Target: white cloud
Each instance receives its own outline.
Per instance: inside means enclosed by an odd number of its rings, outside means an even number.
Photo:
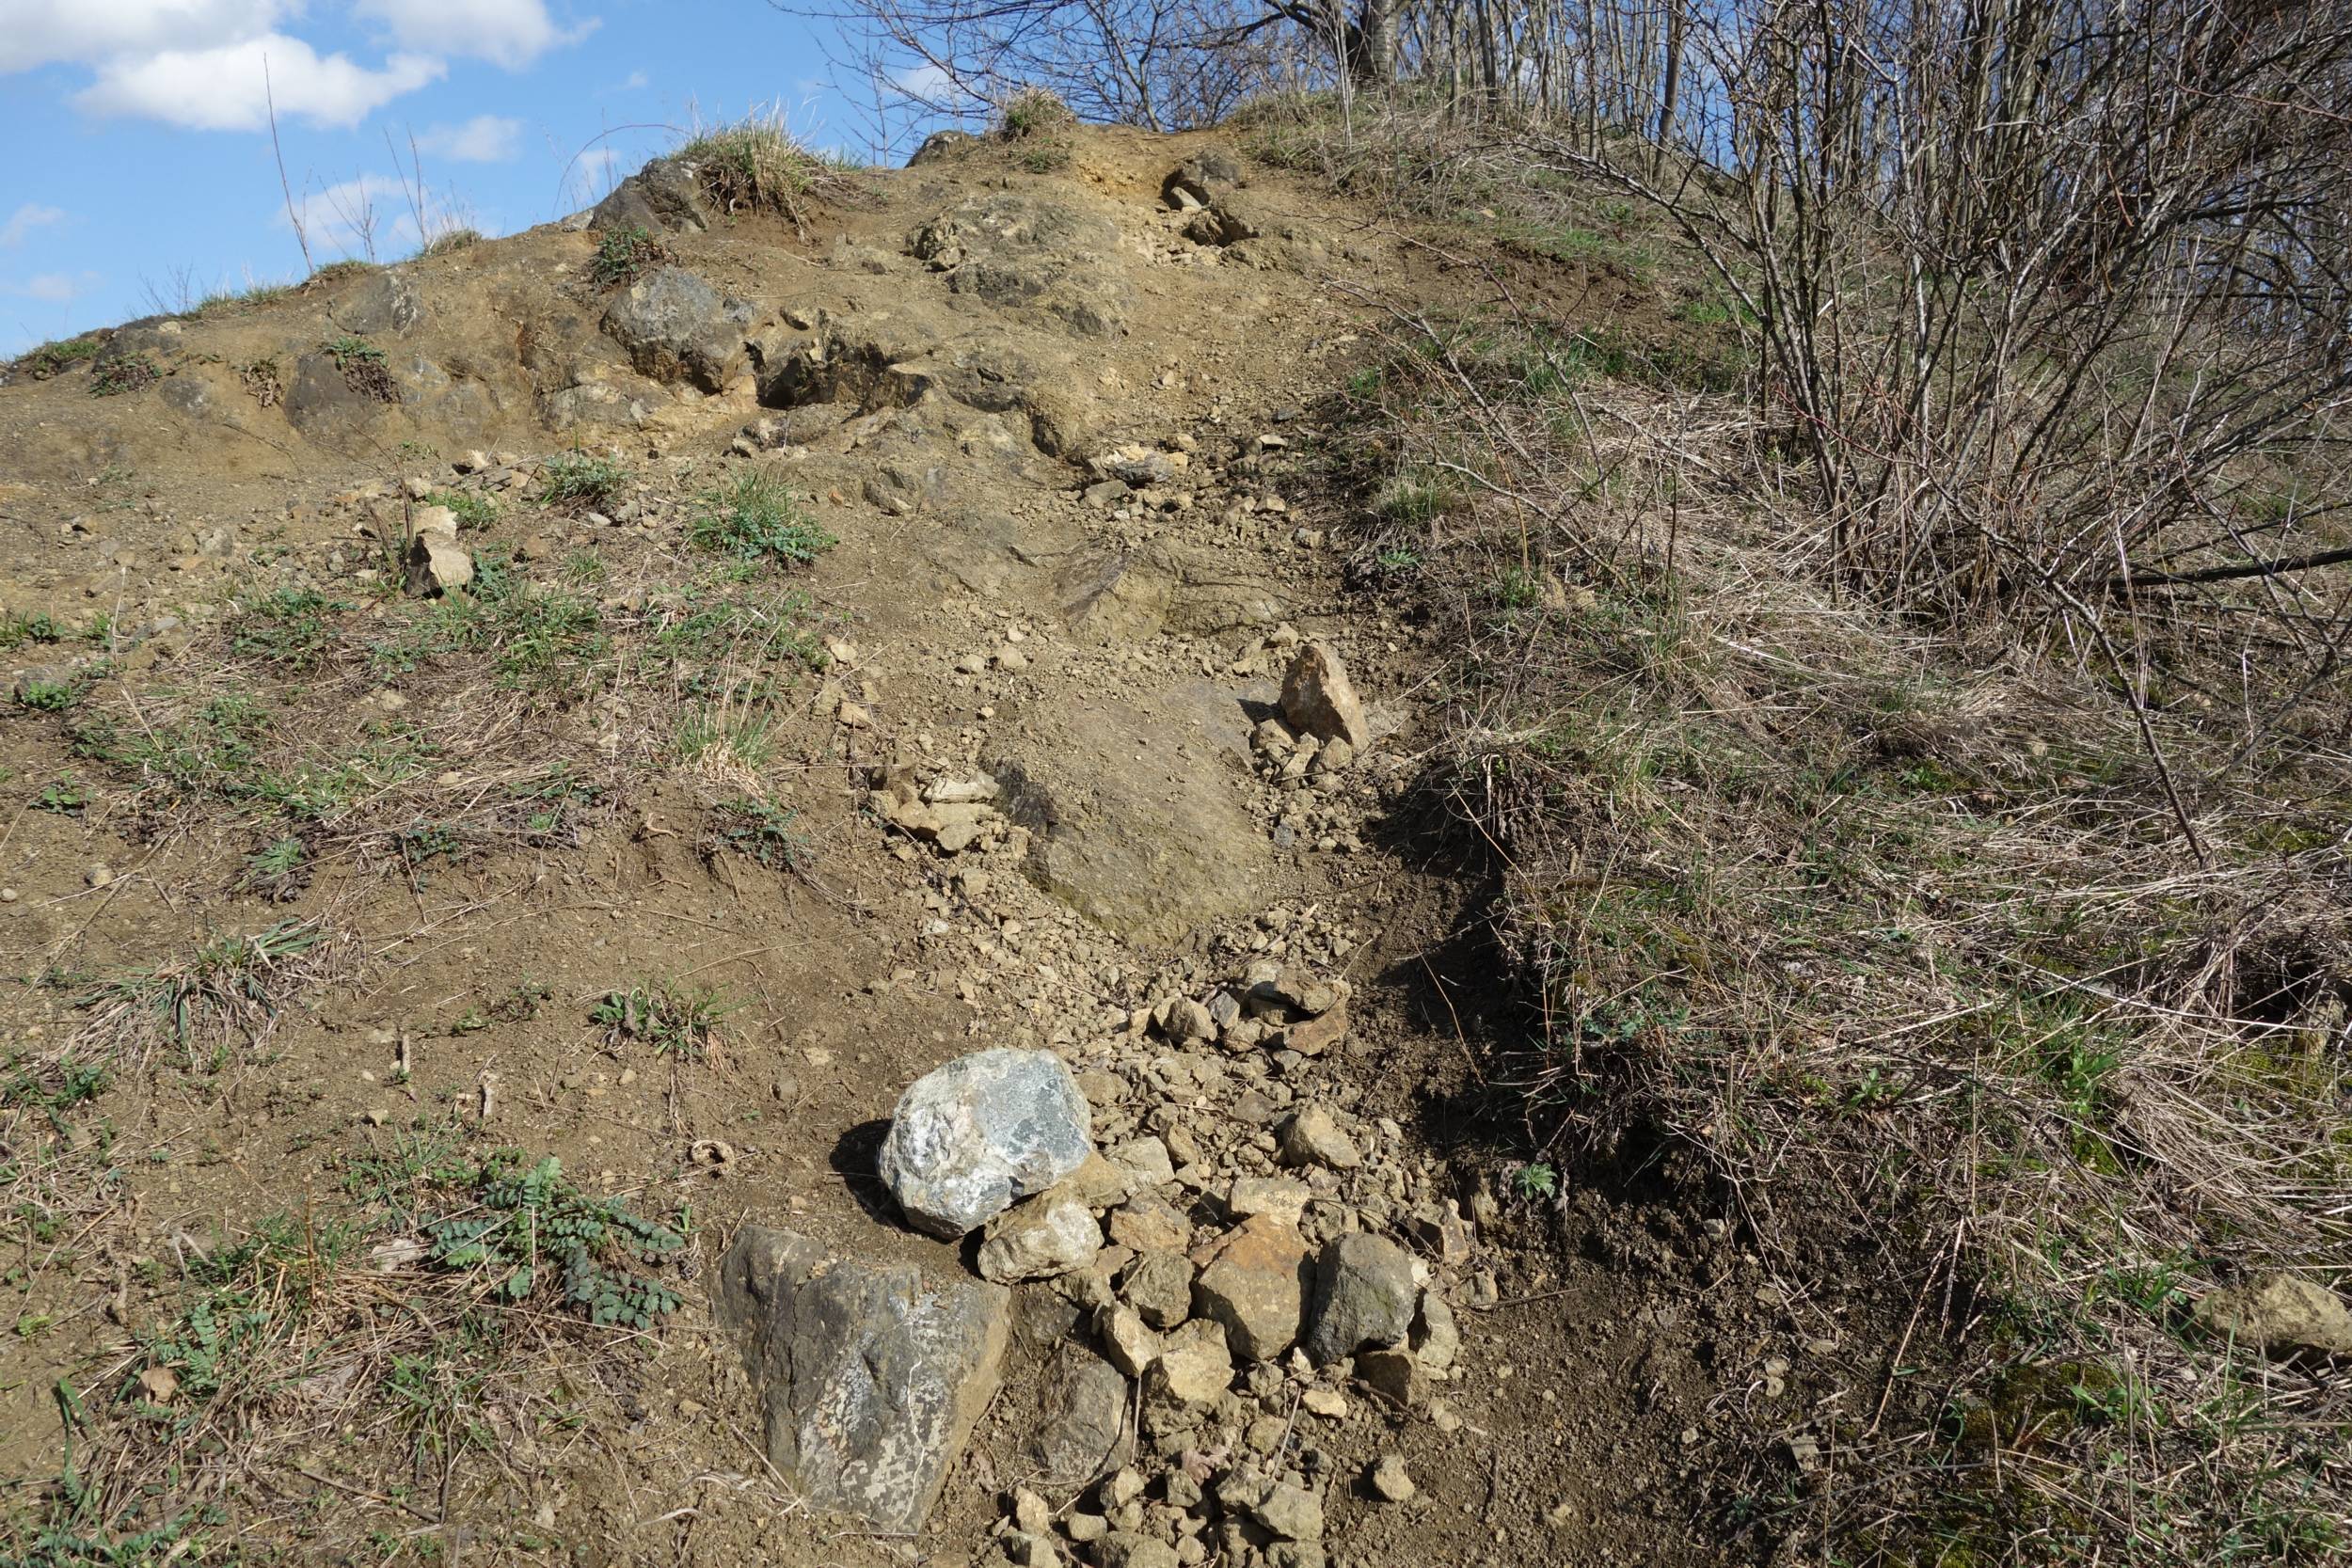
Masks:
[[[510,161],[518,155],[523,122],[516,119],[482,114],[457,126],[436,126],[417,137],[420,150],[453,161],[485,163]]]
[[[322,57],[304,40],[271,33],[240,42],[201,50],[169,50],[102,64],[96,83],[76,96],[76,105],[97,114],[141,116],[193,129],[251,131],[265,127],[271,98],[280,118],[299,118],[323,127],[351,128],[382,104],[442,77],[447,68],[438,58],[396,53],[378,71],[361,67],[341,53]]]
[[[649,78],[644,71],[632,71],[620,86],[622,90],[641,90],[648,86]]]
[[[0,73],[58,62],[93,63],[109,59],[135,58],[167,51],[206,49],[244,41],[268,31],[280,17],[299,8],[296,0],[0,0]]]
[[[953,89],[953,79],[947,71],[935,65],[924,64],[898,72],[893,79],[893,85],[909,97],[926,100],[937,100],[948,94]]]
[[[75,274],[53,273],[33,276],[21,284],[0,285],[0,293],[54,304],[69,304],[96,288],[103,280],[102,276],[90,270]]]
[[[593,22],[568,34],[555,24],[542,0],[358,0],[353,14],[383,24],[395,43],[436,53],[485,58],[512,70],[527,64],[552,47],[576,40],[596,26]]]
[[[34,229],[62,222],[68,215],[62,209],[29,203],[21,204],[0,226],[0,248],[14,248],[21,245]]]

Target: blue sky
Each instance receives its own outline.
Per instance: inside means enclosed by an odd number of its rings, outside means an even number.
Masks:
[[[0,0],[0,355],[249,283],[298,280],[305,268],[273,155],[266,101],[274,96],[286,170],[316,262],[367,252],[396,261],[419,248],[419,205],[427,231],[460,222],[495,235],[547,221],[586,204],[691,125],[777,106],[810,143],[870,155],[876,137],[870,116],[833,87],[827,36],[759,0]],[[408,159],[413,135],[426,196],[420,205]]]

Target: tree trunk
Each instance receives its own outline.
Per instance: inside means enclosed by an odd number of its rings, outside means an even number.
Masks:
[[[1361,86],[1379,87],[1393,85],[1396,79],[1397,17],[1393,0],[1363,0],[1358,19],[1349,31],[1347,70],[1352,80]]]

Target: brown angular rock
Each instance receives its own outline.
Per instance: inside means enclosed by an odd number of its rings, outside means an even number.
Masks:
[[[1269,1215],[1252,1216],[1194,1254],[1200,1270],[1193,1284],[1195,1310],[1223,1324],[1231,1349],[1238,1359],[1265,1360],[1279,1356],[1297,1339],[1309,1276],[1306,1242],[1293,1226]]]
[[[1341,657],[1326,643],[1311,641],[1299,650],[1285,677],[1280,698],[1283,716],[1294,728],[1324,740],[1343,739],[1358,752],[1368,747],[1374,738]]]

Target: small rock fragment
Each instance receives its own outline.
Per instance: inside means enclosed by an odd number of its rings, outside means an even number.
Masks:
[[[1391,1240],[1362,1231],[1341,1236],[1327,1244],[1316,1262],[1312,1316],[1305,1343],[1310,1359],[1323,1366],[1365,1349],[1400,1345],[1407,1339],[1418,1298],[1409,1254]]]
[[[1191,1315],[1195,1287],[1195,1266],[1189,1259],[1173,1251],[1148,1251],[1137,1257],[1121,1278],[1121,1293],[1147,1324],[1159,1329],[1172,1329]]]
[[[1361,1164],[1361,1153],[1327,1109],[1319,1105],[1311,1105],[1291,1118],[1281,1132],[1279,1148],[1285,1162],[1294,1165],[1318,1164],[1336,1169],[1354,1169]]]
[[[1374,1495],[1386,1502],[1401,1504],[1409,1501],[1416,1494],[1418,1489],[1399,1455],[1390,1453],[1382,1455],[1367,1476],[1368,1486]]]
[[[2213,1333],[2231,1337],[2273,1355],[2310,1352],[2329,1355],[2352,1355],[2352,1310],[2333,1291],[2286,1273],[2271,1273],[2239,1286],[2215,1291],[2198,1302],[2194,1315]]]
[[[977,1258],[979,1274],[993,1282],[1007,1283],[1057,1276],[1085,1267],[1102,1248],[1102,1231],[1085,1205],[1066,1188],[1057,1188],[1010,1209],[991,1221]]]

